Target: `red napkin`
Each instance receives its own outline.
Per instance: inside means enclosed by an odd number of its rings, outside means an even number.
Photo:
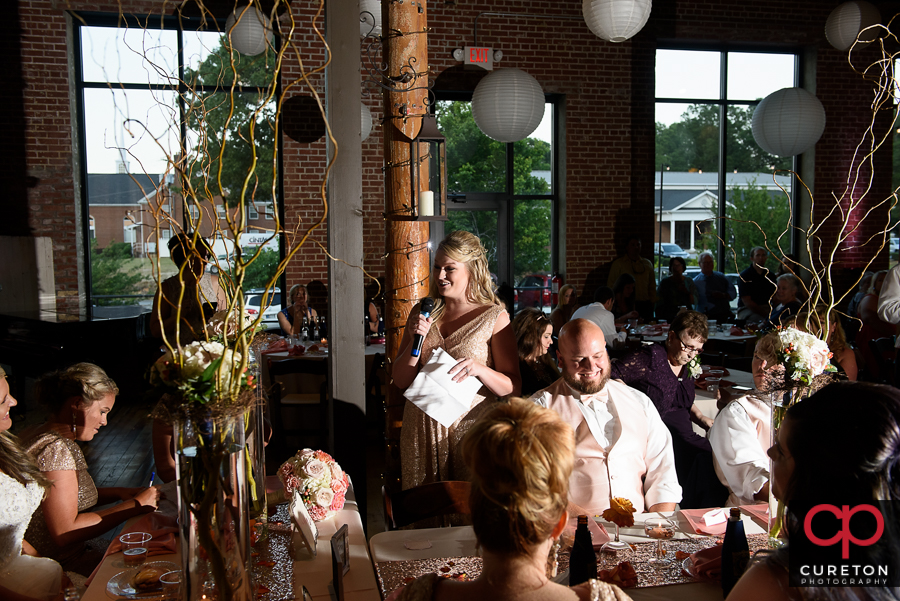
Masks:
[[[177,552],[178,534],[177,518],[166,516],[158,512],[153,512],[146,515],[121,532],[123,534],[134,532],[146,532],[152,535],[152,540],[147,544],[148,556],[171,554]],[[122,545],[117,536],[107,549],[101,561],[87,580],[85,586],[89,586],[104,560],[110,555],[122,551]]]
[[[262,355],[267,354],[286,351],[290,349],[290,345],[283,338],[274,342],[261,352]]]
[[[745,333],[746,332],[742,329],[738,327],[735,326],[730,329],[730,335],[735,336],[742,336],[750,333],[749,332],[749,331]]]
[[[691,554],[691,560],[695,574],[700,578],[714,580],[721,580],[722,546],[718,544],[714,546]]]
[[[611,539],[604,525],[597,522],[593,519],[588,518],[588,529],[591,535],[593,547],[598,550],[602,545]],[[577,525],[577,516],[570,515],[563,536],[570,540],[574,540],[575,532]]]
[[[756,504],[752,505],[739,506],[741,510],[762,524],[767,526],[768,522],[768,504]]]
[[[298,346],[291,347],[287,354],[290,356],[301,356],[306,353],[307,348],[302,345],[296,345]]]

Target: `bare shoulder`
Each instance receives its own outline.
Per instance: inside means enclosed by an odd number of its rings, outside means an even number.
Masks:
[[[788,593],[788,576],[786,571],[773,568],[763,563],[756,563],[743,575],[727,597],[727,601],[755,601],[759,599],[764,599],[774,601],[787,601],[791,599]]]

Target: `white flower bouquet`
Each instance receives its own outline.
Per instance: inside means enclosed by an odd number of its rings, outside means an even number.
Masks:
[[[779,363],[785,367],[787,379],[805,386],[809,386],[814,378],[826,372],[835,372],[836,368],[830,363],[832,355],[826,342],[809,333],[801,331],[791,326],[777,330],[782,349],[778,357]]]
[[[250,313],[245,310],[241,319],[236,311],[230,313],[227,311],[220,311],[214,314],[207,324],[207,328],[210,336],[220,339],[226,338],[231,339],[235,338],[241,331],[249,329],[253,326],[255,319]]]
[[[239,353],[218,342],[209,342],[197,341],[181,348],[181,365],[175,358],[174,350],[170,349],[151,367],[150,378],[151,384],[169,389],[173,393],[177,392],[185,402],[205,404],[215,399],[232,397],[253,385],[253,375],[248,377],[246,367],[241,367],[243,356]]]
[[[289,497],[295,493],[300,495],[312,519],[317,522],[333,517],[335,513],[343,508],[349,484],[349,478],[336,461],[328,454],[320,450],[315,451],[307,448],[297,452],[295,456],[285,462],[278,470],[278,475]]]

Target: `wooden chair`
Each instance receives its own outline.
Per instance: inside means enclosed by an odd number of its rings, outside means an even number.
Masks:
[[[465,481],[443,481],[424,485],[394,493],[389,493],[386,487],[382,487],[385,522],[388,530],[396,530],[421,520],[453,514],[470,514],[469,499],[471,484]]]
[[[297,449],[288,447],[286,436],[314,437],[321,440],[321,449],[330,453],[333,441],[329,425],[329,418],[332,409],[328,397],[327,362],[323,360],[296,358],[291,358],[281,361],[269,361],[268,366],[270,378],[273,384],[270,394],[270,406],[273,431],[273,439],[282,461],[293,455]],[[311,388],[316,388],[317,392],[285,393],[284,383],[277,378],[295,374],[301,375],[313,382]],[[307,413],[313,413],[312,408],[318,416],[311,419],[301,417],[302,426],[293,428],[285,427],[284,412],[293,408],[299,413],[308,408]]]

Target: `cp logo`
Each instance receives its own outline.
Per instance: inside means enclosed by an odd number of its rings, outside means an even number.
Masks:
[[[827,504],[821,504],[813,507],[807,514],[804,521],[804,532],[811,541],[819,546],[830,546],[840,542],[842,546],[842,559],[849,559],[849,545],[851,541],[858,546],[870,546],[879,540],[884,530],[884,520],[880,511],[874,506],[867,504],[858,505],[851,509],[848,505],[843,505],[840,509],[836,506]],[[820,538],[813,534],[811,524],[813,517],[823,511],[832,514],[841,521],[841,528],[833,537],[826,539]],[[877,528],[875,534],[867,539],[861,540],[852,535],[850,531],[850,519],[858,512],[868,512],[875,517]]]

